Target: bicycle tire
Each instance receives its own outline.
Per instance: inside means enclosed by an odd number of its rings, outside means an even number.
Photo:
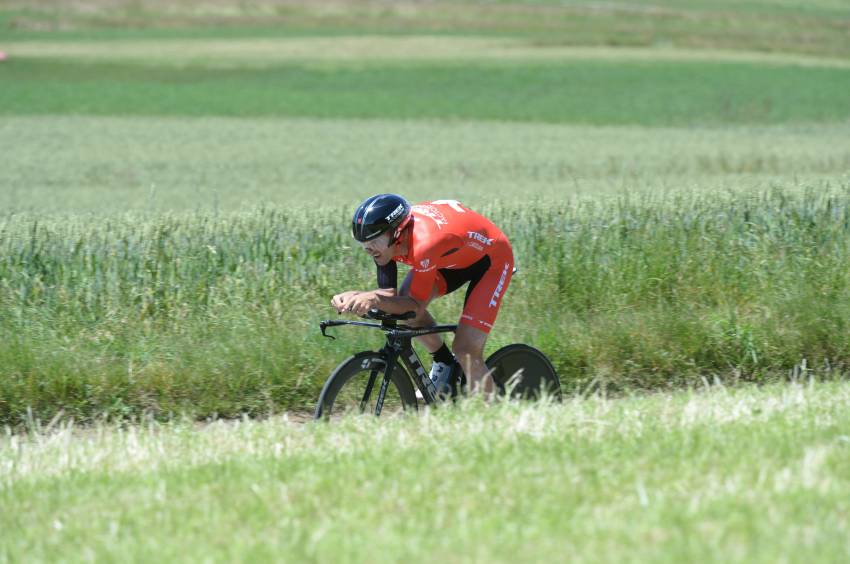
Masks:
[[[330,419],[344,414],[370,411],[374,413],[375,403],[383,378],[386,360],[379,352],[365,351],[356,354],[343,361],[331,374],[326,381],[320,394],[314,414],[314,419]],[[417,402],[412,382],[402,365],[397,364],[392,374],[383,407],[382,413],[393,413],[409,409],[417,410]],[[365,391],[369,376],[373,369],[379,369],[369,399],[367,407],[361,412],[359,403]]]
[[[505,395],[510,388],[512,399],[539,399],[542,391],[557,401],[561,401],[562,396],[559,378],[549,359],[540,351],[530,346],[523,344],[512,344],[498,350],[488,357],[485,362],[490,370],[500,395]]]

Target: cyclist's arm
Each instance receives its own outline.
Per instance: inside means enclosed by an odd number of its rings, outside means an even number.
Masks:
[[[415,310],[418,316],[422,314],[427,306],[430,299],[436,276],[436,268],[432,266],[426,269],[414,269],[412,282],[409,295],[399,295],[395,288],[383,288],[367,293],[368,295],[361,296],[361,300],[369,300],[373,307],[392,314],[400,314]]]
[[[389,313],[400,314],[419,309],[419,303],[409,298],[398,296],[397,285],[397,263],[392,261],[382,266],[376,264],[378,289],[370,291],[351,291],[335,296],[332,300],[332,305],[340,312],[351,312],[364,315],[368,309],[375,308]]]
[[[413,310],[418,314],[425,309],[426,303],[410,296],[400,296],[397,289],[398,283],[398,266],[395,261],[391,261],[383,266],[377,265],[378,289],[367,292],[359,292],[351,298],[350,304],[354,313],[365,314],[369,309],[373,308],[390,313],[406,313]]]
[[[438,263],[440,258],[458,250],[462,243],[457,241],[457,236],[447,235],[431,241],[424,245],[413,261],[412,274],[408,295],[421,305],[423,311],[431,299],[436,284]]]
[[[398,284],[398,271],[397,264],[395,261],[391,261],[385,265],[378,265],[376,262],[377,276],[377,285],[380,290],[392,290],[392,294],[388,295],[395,295]],[[386,296],[386,292],[383,292]]]
[[[415,311],[419,312],[420,307],[420,303],[416,300],[408,296],[399,296],[397,289],[397,265],[395,261],[392,261],[383,266],[377,265],[377,280],[379,289],[372,292],[376,300],[376,308],[385,312],[395,314],[405,313],[409,311]]]
[[[425,309],[425,304],[420,303],[419,301],[409,296],[388,295],[382,294],[383,290],[378,290],[373,293],[376,300],[374,307],[382,311],[392,314],[400,314],[412,311],[416,311],[418,316],[419,312]]]

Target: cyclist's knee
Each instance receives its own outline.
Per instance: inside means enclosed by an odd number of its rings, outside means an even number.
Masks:
[[[476,343],[465,342],[456,338],[452,346],[452,351],[456,358],[459,360],[469,359],[473,361],[478,361],[483,359],[483,347],[481,347]]]
[[[487,334],[470,326],[461,324],[458,327],[454,341],[453,340],[452,350],[457,359],[462,359],[469,358],[473,361],[482,360],[484,348],[487,340]]]
[[[423,309],[418,312],[416,317],[412,319],[409,323],[410,326],[419,328],[432,326],[436,324],[434,319],[426,309]]]

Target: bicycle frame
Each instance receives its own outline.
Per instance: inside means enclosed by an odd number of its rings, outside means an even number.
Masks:
[[[402,325],[398,327],[396,319],[385,319],[380,323],[339,320],[323,320],[319,325],[323,336],[333,339],[336,338],[326,333],[327,328],[337,326],[348,325],[381,329],[385,333],[386,343],[378,353],[384,358],[383,377],[376,403],[375,416],[380,415],[393,371],[400,359],[408,375],[422,394],[427,405],[437,402],[436,390],[412,345],[412,339],[417,336],[456,331],[458,325],[437,325],[426,328],[415,328]],[[371,372],[360,406],[363,411],[371,395],[378,374],[382,371],[376,367]]]

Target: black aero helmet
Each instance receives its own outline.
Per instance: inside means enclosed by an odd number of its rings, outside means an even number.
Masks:
[[[396,194],[380,194],[366,199],[355,211],[352,222],[353,237],[360,242],[365,242],[376,238],[387,231],[393,230],[392,240],[397,239],[400,232],[409,222],[411,207],[405,198]]]

